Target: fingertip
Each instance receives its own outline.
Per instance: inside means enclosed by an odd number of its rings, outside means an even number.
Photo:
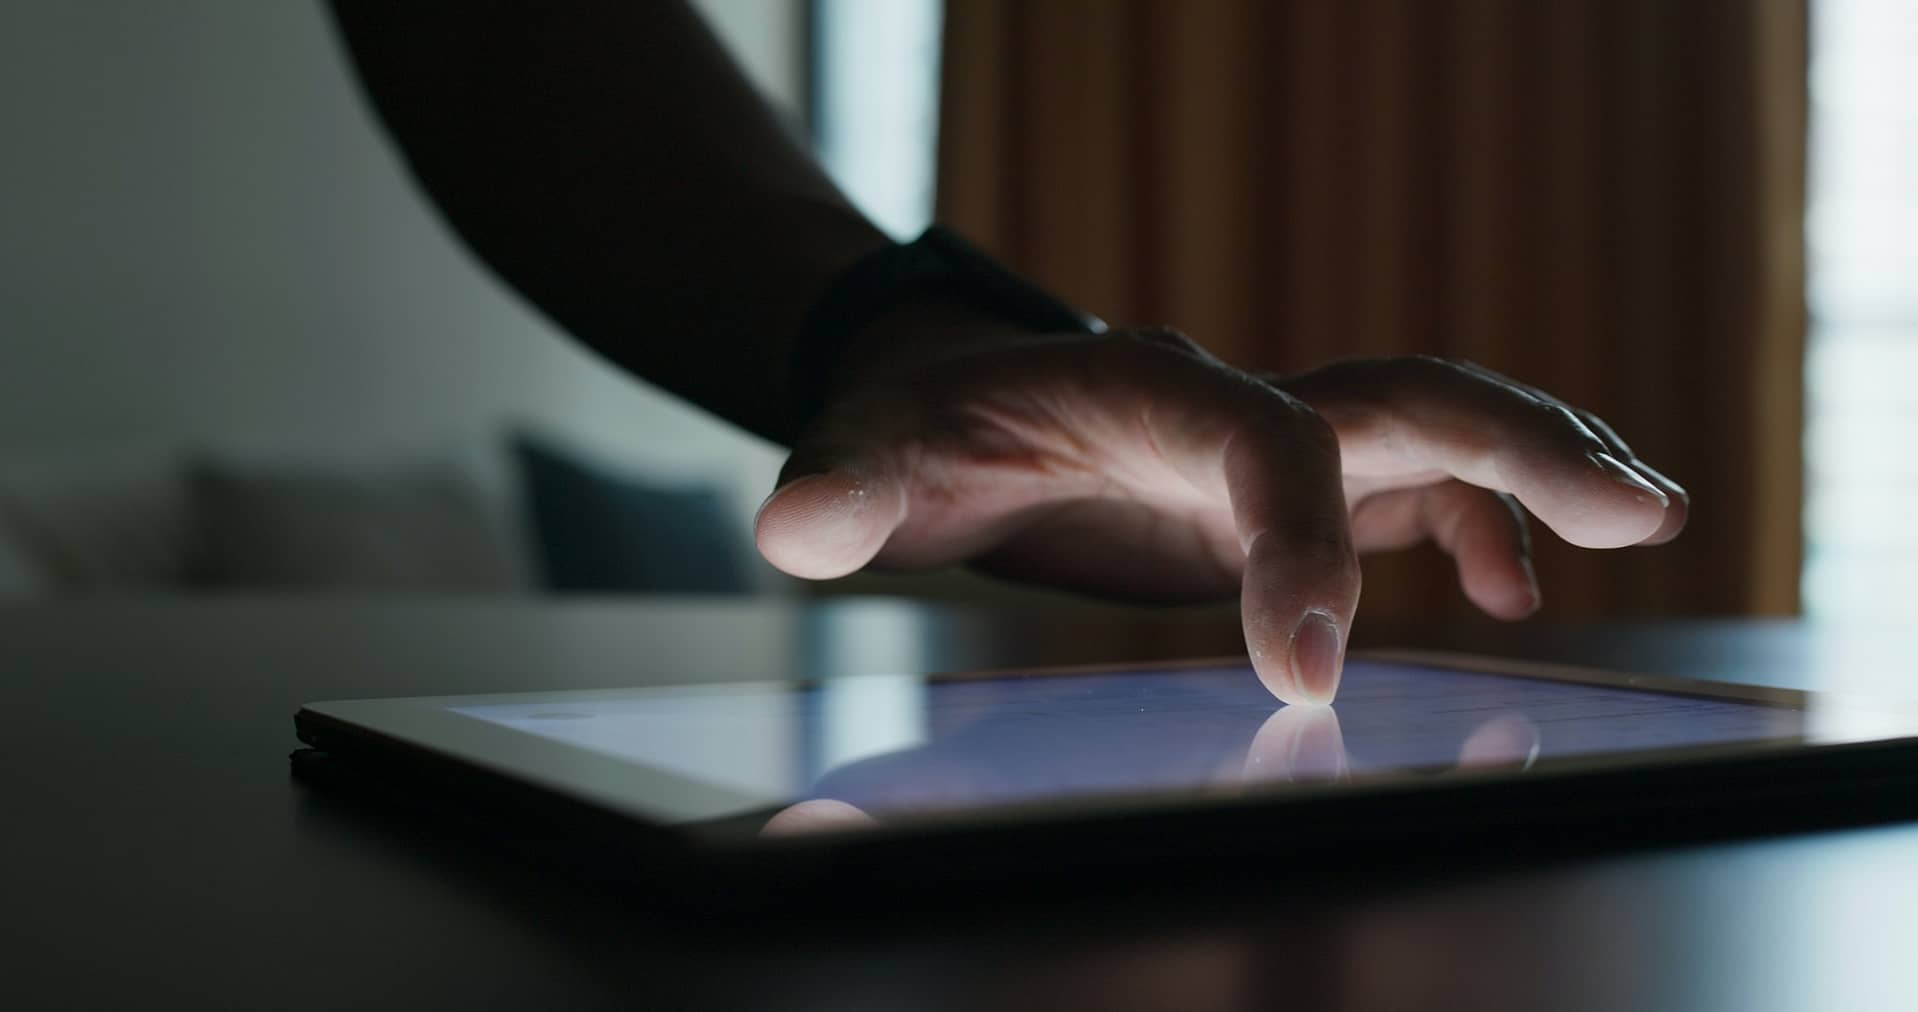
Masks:
[[[1507,622],[1517,622],[1530,618],[1540,610],[1542,602],[1539,596],[1534,593],[1524,593],[1497,600],[1474,600],[1480,609],[1493,618]]]
[[[1524,579],[1516,605],[1509,617],[1513,621],[1529,618],[1541,609],[1543,602],[1542,591],[1532,559],[1527,556],[1522,556],[1519,561],[1522,574]]]
[[[1243,608],[1242,618],[1249,656],[1255,673],[1260,681],[1275,698],[1288,705],[1305,703],[1306,699],[1298,684],[1291,660],[1291,645],[1292,627],[1283,620],[1255,608],[1248,602]]]
[[[1260,681],[1275,698],[1287,705],[1304,704],[1305,700],[1296,683],[1288,658],[1282,654],[1276,655],[1254,647],[1250,652],[1254,671]]]
[[[1669,543],[1677,538],[1683,531],[1685,524],[1685,520],[1682,515],[1677,518],[1666,522],[1655,533],[1637,544],[1646,547],[1656,547]]]
[[[1637,460],[1633,460],[1631,465],[1665,494],[1668,502],[1660,527],[1640,544],[1650,546],[1662,545],[1673,540],[1683,531],[1689,516],[1689,494],[1684,488],[1661,473]]]
[[[1616,549],[1640,544],[1656,534],[1666,521],[1670,500],[1666,494],[1641,475],[1608,454],[1594,452],[1586,455],[1589,465],[1584,492],[1575,498],[1526,504],[1569,544],[1588,549]]]
[[[1511,570],[1496,577],[1483,576],[1461,566],[1461,584],[1468,598],[1479,608],[1491,617],[1505,621],[1519,621],[1535,615],[1542,605],[1542,595],[1533,565],[1529,558],[1521,556],[1510,564]]]
[[[1295,683],[1286,645],[1282,639],[1275,641],[1266,624],[1249,612],[1243,618],[1249,657],[1256,676],[1274,697],[1287,704],[1302,702],[1303,698]]]
[[[800,578],[820,580],[845,576],[865,566],[877,555],[902,518],[903,502],[895,487],[876,478],[840,470],[802,476],[777,488],[759,508],[754,523],[755,543],[763,557],[781,571]]]
[[[1291,625],[1263,615],[1247,613],[1245,620],[1248,649],[1254,670],[1263,685],[1280,701],[1289,705],[1318,706],[1332,702],[1343,672],[1344,636],[1338,621],[1325,610],[1313,609]]]

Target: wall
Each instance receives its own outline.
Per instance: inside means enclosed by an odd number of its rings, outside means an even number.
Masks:
[[[96,456],[157,455],[204,447],[279,456],[378,457],[473,445],[518,420],[573,438],[601,455],[673,475],[719,478],[736,491],[742,524],[774,476],[781,453],[633,381],[573,345],[479,268],[421,201],[361,101],[317,3],[234,0],[9,0],[0,10],[0,468],[53,458],[70,468]],[[801,74],[798,0],[705,0],[762,84],[792,104]]]

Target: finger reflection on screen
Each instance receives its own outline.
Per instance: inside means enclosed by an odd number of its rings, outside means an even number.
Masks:
[[[1060,737],[1051,725],[1032,721],[1026,707],[1008,707],[977,716],[964,728],[976,741],[956,731],[943,741],[873,756],[831,770],[813,785],[816,796],[783,809],[762,827],[762,835],[780,836],[871,827],[880,819],[904,812],[958,810],[1027,797],[1041,797],[1047,785],[1063,796],[1089,779],[1103,792],[1124,793],[1125,777],[1114,779],[1095,738]],[[1263,716],[1249,712],[1231,735],[1222,735],[1218,720],[1162,724],[1170,733],[1151,740],[1161,751],[1128,750],[1143,790],[1153,774],[1198,767],[1211,773],[1188,785],[1231,793],[1250,785],[1335,783],[1380,770],[1529,768],[1540,751],[1540,731],[1532,721],[1513,711],[1498,712],[1472,725],[1461,741],[1456,732],[1414,742],[1431,758],[1414,766],[1377,757],[1404,751],[1408,728],[1367,726],[1363,711],[1355,718],[1360,735],[1358,757],[1350,753],[1335,706],[1283,706]],[[1167,706],[1167,714],[1191,713]]]
[[[1244,783],[1340,781],[1349,778],[1353,760],[1344,743],[1344,736],[1334,706],[1303,706],[1291,705],[1276,710],[1257,731],[1249,745],[1243,765]],[[1456,766],[1462,770],[1515,766],[1527,770],[1540,753],[1540,734],[1534,723],[1518,713],[1503,713],[1478,724],[1459,746]]]
[[[1533,722],[1519,714],[1511,713],[1492,718],[1474,729],[1461,746],[1458,763],[1461,768],[1516,765],[1528,769],[1539,754],[1540,740],[1538,729]]]
[[[844,830],[874,825],[875,821],[869,814],[848,803],[833,799],[812,799],[792,805],[775,814],[759,832],[766,836],[784,836],[831,830]]]
[[[1292,706],[1283,706],[1270,715],[1253,736],[1243,764],[1243,778],[1246,783],[1339,780],[1349,774],[1349,760],[1337,714],[1332,706]]]

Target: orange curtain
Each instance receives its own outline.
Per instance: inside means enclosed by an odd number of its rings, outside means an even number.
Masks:
[[[1116,322],[1173,324],[1245,368],[1289,372],[1342,356],[1423,353],[1473,359],[1594,410],[1695,495],[1691,529],[1667,548],[1597,554],[1537,539],[1549,615],[1788,613],[1798,608],[1806,12],[1801,0],[954,0],[948,3],[940,157],[940,217],[1053,289]],[[1365,613],[1398,617],[1446,616],[1466,608],[1442,562],[1429,552],[1367,561]]]

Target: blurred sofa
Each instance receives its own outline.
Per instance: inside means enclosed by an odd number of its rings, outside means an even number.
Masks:
[[[143,459],[91,454],[0,468],[0,595],[221,591],[497,594],[564,593],[746,593],[766,588],[733,501],[718,484],[668,480],[606,465],[554,438],[517,431],[479,451],[348,463],[203,453]]]

